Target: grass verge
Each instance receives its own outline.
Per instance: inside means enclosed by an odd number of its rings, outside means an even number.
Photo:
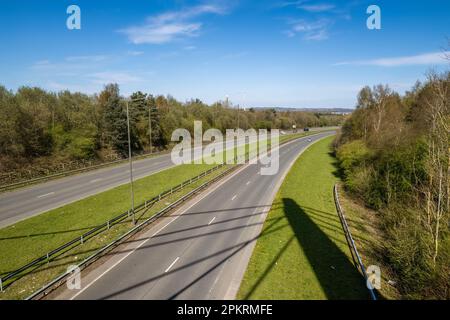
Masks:
[[[330,137],[316,143],[304,152],[292,167],[276,196],[252,255],[238,294],[238,299],[368,299],[369,295],[362,276],[358,272],[352,262],[350,252],[335,207],[332,190],[334,184],[338,179],[334,174],[333,158],[329,153],[329,145],[334,137]]]
[[[31,260],[80,235],[88,230],[129,209],[129,185],[127,184],[36,216],[0,230],[0,274],[4,275]],[[65,271],[67,266],[81,261],[86,257],[127,231],[132,227],[130,219],[126,219],[109,230],[98,235],[53,259],[47,264],[39,267],[12,284],[0,295],[0,299],[19,299],[26,296],[61,273]],[[212,165],[181,165],[135,181],[134,187],[136,203],[140,203],[214,166]],[[213,178],[228,168],[228,165],[188,186],[152,206],[138,217],[138,223],[151,216],[170,203],[207,181]]]

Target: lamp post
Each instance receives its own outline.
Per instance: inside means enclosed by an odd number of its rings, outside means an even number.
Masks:
[[[237,108],[237,129],[239,129],[240,123],[239,113],[240,109],[240,105],[238,103]]]
[[[130,127],[129,110],[129,103],[127,99],[126,104],[127,120],[128,140],[128,149],[129,157],[130,177],[130,183],[131,199],[131,203],[132,219],[134,225],[136,223],[135,219],[134,204],[134,199],[133,178],[132,158],[131,147]]]
[[[133,170],[132,159],[131,140],[130,127],[129,106],[129,102],[130,101],[126,100],[126,105],[127,123],[128,145],[129,164],[130,176],[130,184],[131,202],[131,206],[132,220],[133,224],[136,224],[134,208],[134,198],[133,177]],[[144,98],[141,98],[137,99],[131,99],[131,101],[135,101],[144,100]]]
[[[151,118],[152,107],[150,103],[149,106],[149,142],[150,150],[150,154],[152,154],[152,116]]]

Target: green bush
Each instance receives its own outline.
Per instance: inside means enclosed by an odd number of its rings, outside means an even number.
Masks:
[[[349,191],[363,197],[367,194],[369,185],[373,171],[370,167],[365,165],[367,161],[371,158],[371,153],[362,140],[356,140],[339,146],[336,153],[340,168],[344,176],[345,185]]]
[[[399,280],[398,285],[402,293],[411,298],[417,298],[416,294],[424,289],[425,284],[429,281],[431,266],[429,265],[428,246],[429,240],[426,233],[422,232],[420,223],[417,218],[418,213],[408,208],[400,207],[386,209],[383,212],[385,228],[390,241],[386,242],[387,254],[391,267],[395,270]]]
[[[432,264],[431,256],[433,241],[428,233],[423,232],[423,225],[420,220],[418,211],[410,208],[396,206],[392,206],[388,209],[383,210],[384,226],[388,236],[388,240],[385,245],[387,250],[386,255],[392,267],[398,276],[399,281],[398,286],[404,297],[411,299],[422,299],[426,297],[429,299],[450,299],[450,238],[446,232],[441,234],[440,249],[440,253],[435,265]]]
[[[338,148],[337,153],[337,157],[339,161],[341,167],[344,171],[344,175],[350,173],[353,168],[361,164],[367,160],[372,156],[370,151],[362,140],[354,140],[354,141],[344,144]]]
[[[95,153],[95,139],[86,137],[78,136],[80,137],[75,137],[71,140],[66,149],[68,155],[72,158],[81,160],[84,159],[88,159],[93,157]]]

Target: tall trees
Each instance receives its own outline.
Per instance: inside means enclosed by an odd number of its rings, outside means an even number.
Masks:
[[[134,146],[140,149],[144,147],[149,151],[155,147],[160,147],[164,145],[162,137],[160,123],[160,114],[156,104],[155,98],[151,95],[147,95],[139,91],[132,94],[130,98],[130,117],[132,134],[138,141],[138,145]]]
[[[29,157],[33,157],[47,155],[52,152],[53,143],[52,139],[51,132],[55,125],[55,113],[56,99],[55,95],[47,93],[41,89],[35,88],[21,87],[15,96],[16,102],[18,106],[17,126],[21,129],[18,132],[20,144],[23,146],[24,156]]]
[[[0,154],[9,154],[15,156],[23,154],[23,148],[19,140],[17,129],[17,119],[19,114],[16,103],[14,99],[14,94],[8,91],[4,87],[0,86]]]
[[[170,142],[172,132],[177,128],[186,128],[192,132],[194,120],[202,120],[204,129],[217,128],[223,132],[227,129],[237,127],[237,109],[230,103],[218,102],[210,106],[196,98],[182,103],[169,96],[155,96],[142,92],[134,92],[129,99],[120,95],[118,84],[109,84],[97,95],[88,95],[66,91],[51,93],[38,88],[22,87],[16,92],[11,92],[0,86],[0,172],[22,167],[26,162],[31,166],[35,162],[46,165],[44,171],[53,164],[72,162],[82,163],[87,160],[112,160],[126,156],[128,146],[125,101],[129,102],[132,147],[133,152],[148,152],[152,144],[153,150],[166,148]],[[271,128],[290,129],[294,123],[298,126],[338,125],[343,118],[338,116],[292,111],[286,112],[273,109],[254,109],[248,110],[241,108],[239,114],[239,124],[241,128]]]
[[[450,179],[449,175],[450,149],[449,139],[450,111],[450,72],[440,76],[433,73],[425,84],[418,83],[402,98],[386,86],[379,85],[372,89],[366,87],[358,94],[358,108],[345,123],[337,143],[337,156],[344,173],[346,186],[353,194],[363,199],[366,205],[380,211],[388,240],[385,253],[391,264],[402,278],[401,289],[405,295],[413,296],[450,298],[450,273],[448,269],[450,262],[450,231],[448,222],[450,217]]]
[[[425,110],[424,118],[427,123],[426,142],[427,151],[426,172],[426,179],[419,188],[425,199],[422,206],[425,213],[424,222],[433,240],[432,259],[435,266],[439,250],[440,236],[448,221],[450,208],[449,204],[450,194],[449,159],[450,142],[449,138],[450,130],[450,74],[442,77],[435,74],[431,74],[425,90],[429,90],[429,94],[426,94],[423,101]]]
[[[100,104],[103,106],[105,130],[104,136],[106,144],[110,145],[116,149],[116,150],[125,155],[127,151],[128,142],[127,133],[127,119],[123,103],[120,98],[119,92],[119,88],[117,84],[110,84],[105,86],[104,90],[100,93],[99,100]]]
[[[148,127],[149,135],[148,133],[149,139],[149,146],[152,151],[155,146],[160,147],[165,146],[166,142],[163,138],[161,126],[161,118],[160,113],[157,107],[156,108],[156,103],[155,99],[152,95],[148,95],[147,98],[148,117],[149,117]]]

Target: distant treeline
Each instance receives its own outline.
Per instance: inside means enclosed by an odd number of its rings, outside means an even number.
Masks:
[[[91,159],[102,161],[113,160],[125,156],[128,146],[125,98],[120,95],[118,84],[108,84],[100,94],[90,95],[65,91],[55,93],[32,87],[21,87],[14,93],[0,86],[0,172],[7,172],[34,163],[42,165],[67,161],[83,161]],[[213,127],[222,130],[239,127],[244,129],[251,128],[272,128],[289,129],[295,124],[299,128],[307,126],[328,126],[341,124],[343,117],[338,115],[293,111],[278,112],[274,109],[238,109],[224,101],[208,105],[197,99],[182,103],[169,96],[155,96],[141,92],[137,92],[128,97],[131,123],[132,148],[134,153],[148,152],[152,144],[152,150],[164,149],[170,142],[171,135],[174,129],[179,128],[193,129],[194,120],[202,120],[204,130]],[[151,144],[150,141],[150,123],[151,118]]]
[[[383,254],[398,276],[398,287],[405,298],[427,298],[450,299],[450,238],[449,234],[450,186],[449,168],[450,132],[450,72],[440,75],[432,74],[425,83],[417,83],[412,90],[401,96],[386,86],[379,85],[372,88],[366,87],[360,91],[356,110],[342,127],[342,131],[336,142],[337,157],[345,179],[346,188],[354,195],[363,200],[367,206],[380,212],[380,217],[387,239]]]

